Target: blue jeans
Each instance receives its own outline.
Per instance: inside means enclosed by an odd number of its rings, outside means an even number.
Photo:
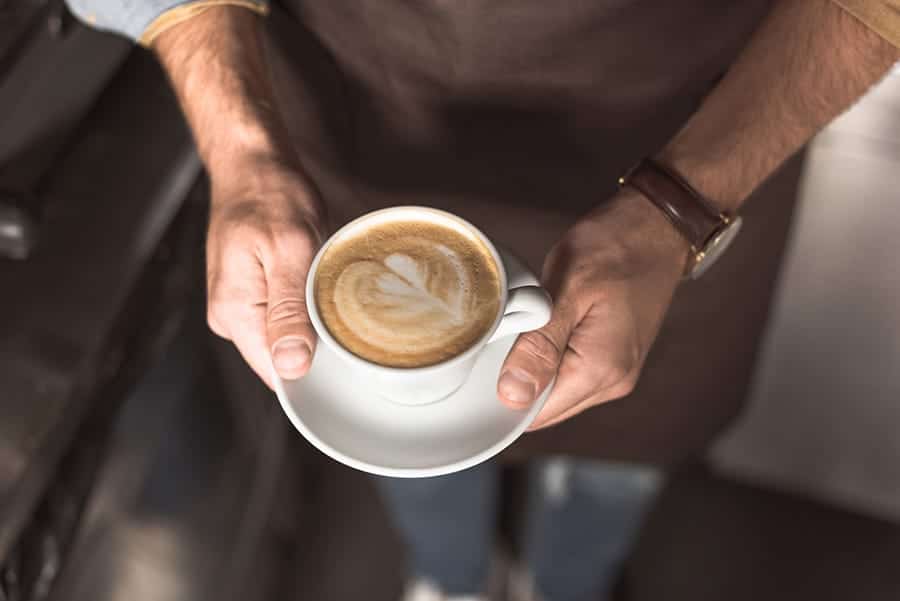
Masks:
[[[546,459],[531,466],[525,556],[534,577],[538,593],[547,601],[595,601],[610,592],[639,528],[644,512],[658,490],[661,479],[658,470],[645,467],[566,459]],[[420,479],[378,478],[380,488],[396,524],[408,545],[413,574],[434,582],[450,595],[478,594],[486,584],[497,515],[499,465],[488,462],[471,469],[443,477]]]

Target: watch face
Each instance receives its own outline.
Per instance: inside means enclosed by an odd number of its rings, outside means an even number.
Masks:
[[[742,221],[741,217],[735,217],[732,221],[725,226],[707,245],[698,255],[695,263],[690,273],[691,279],[697,279],[704,273],[723,255],[725,251],[731,244],[741,229]]]

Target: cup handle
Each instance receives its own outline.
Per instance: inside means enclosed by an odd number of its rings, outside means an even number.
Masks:
[[[489,343],[509,335],[525,332],[541,328],[549,322],[552,309],[552,301],[549,294],[541,286],[529,284],[537,279],[516,258],[504,256],[504,266],[507,272],[507,279],[514,287],[510,288],[503,316],[497,329],[490,339]],[[520,283],[525,285],[516,285]]]
[[[523,286],[510,290],[503,317],[497,329],[490,339],[489,343],[506,336],[539,329],[548,323],[551,315],[552,302],[548,293],[542,288],[538,286]]]

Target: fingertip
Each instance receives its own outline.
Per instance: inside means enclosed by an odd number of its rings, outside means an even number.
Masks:
[[[537,395],[537,385],[534,378],[526,372],[522,370],[514,368],[509,368],[502,373],[498,381],[497,391],[499,399],[510,408],[515,409],[519,409],[531,405],[534,401]]]
[[[311,347],[305,339],[295,336],[281,338],[272,347],[272,361],[276,371],[281,378],[291,380],[300,378],[307,372],[311,363],[312,353]]]

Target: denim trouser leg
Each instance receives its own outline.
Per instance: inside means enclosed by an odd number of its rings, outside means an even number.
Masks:
[[[658,470],[646,467],[564,459],[549,459],[536,464],[532,471],[531,501],[527,541],[527,557],[534,576],[536,589],[545,601],[595,601],[609,594],[639,530],[645,511],[657,493],[661,480]]]
[[[450,595],[478,594],[482,591],[486,583],[495,527],[499,472],[495,462],[488,462],[462,472],[434,478],[410,479],[376,478],[394,521],[406,542],[413,574],[432,581]]]

